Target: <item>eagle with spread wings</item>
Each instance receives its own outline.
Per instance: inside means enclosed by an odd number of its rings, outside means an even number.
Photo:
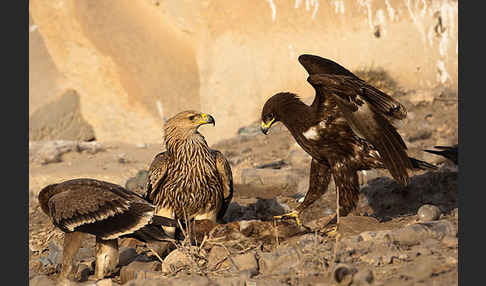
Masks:
[[[103,181],[86,178],[81,178],[48,185],[41,190],[38,196],[40,206],[44,213],[49,216],[53,224],[65,233],[64,238],[62,270],[59,277],[61,280],[68,279],[74,268],[73,262],[76,255],[86,234],[96,235],[96,259],[95,278],[101,279],[115,270],[119,260],[118,245],[118,238],[125,237],[131,237],[147,243],[167,240],[169,237],[160,226],[176,226],[176,221],[155,215],[155,206],[134,192],[129,191],[118,185]]]
[[[206,124],[215,124],[214,118],[208,114],[189,110],[178,113],[167,121],[164,128],[166,151],[156,155],[150,166],[145,191],[145,197],[156,206],[156,214],[166,217],[183,220],[201,220],[206,219],[215,223],[221,221],[233,196],[233,183],[231,167],[228,161],[220,151],[209,148],[204,136],[198,131],[199,127]],[[163,227],[169,235],[175,236],[175,227]]]
[[[408,170],[419,169],[435,169],[435,166],[408,156],[406,145],[393,124],[407,116],[406,108],[395,99],[367,83],[334,61],[313,55],[303,54],[298,59],[309,75],[307,80],[315,90],[315,97],[310,107],[301,101],[296,94],[285,92],[275,94],[264,103],[261,115],[261,129],[265,135],[275,122],[282,122],[290,132],[297,142],[312,158],[310,170],[310,185],[303,202],[291,213],[275,218],[293,217],[300,223],[299,214],[326,192],[332,175],[336,186],[337,202],[336,216],[338,225],[340,215],[346,215],[355,209],[359,198],[358,171],[376,168],[386,168],[395,180],[404,185],[408,184],[409,176]]]

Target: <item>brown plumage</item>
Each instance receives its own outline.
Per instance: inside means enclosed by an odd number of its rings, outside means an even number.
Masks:
[[[457,144],[453,146],[435,146],[433,147],[440,150],[423,150],[426,151],[426,152],[442,156],[450,160],[456,165],[458,165],[458,144]]]
[[[65,233],[63,265],[60,277],[66,279],[73,269],[73,260],[81,244],[84,233],[95,235],[97,244],[96,249],[97,263],[95,276],[102,279],[108,272],[113,271],[118,262],[118,250],[117,237],[132,237],[145,242],[160,241],[169,238],[161,229],[160,225],[175,226],[176,222],[170,219],[154,215],[155,207],[140,196],[115,184],[94,179],[80,178],[46,186],[40,192],[38,198],[41,208],[51,219],[52,223]]]
[[[168,120],[165,126],[165,137],[166,151],[158,154],[150,165],[145,197],[157,207],[157,214],[176,219],[208,219],[214,222],[222,219],[232,198],[233,190],[232,172],[229,163],[221,152],[209,148],[203,136],[197,130],[203,124],[214,124],[214,118],[210,115],[193,111],[183,111]],[[175,229],[165,228],[168,233],[174,234]]]
[[[268,99],[262,110],[262,130],[265,134],[274,123],[280,121],[286,126],[297,142],[312,158],[309,189],[303,202],[290,216],[298,217],[299,213],[325,193],[332,174],[337,188],[338,206],[337,215],[345,215],[354,210],[358,201],[359,187],[357,171],[375,168],[386,168],[399,183],[406,185],[409,178],[408,170],[436,168],[431,164],[409,157],[406,152],[406,145],[392,123],[406,117],[406,108],[390,96],[371,86],[335,62],[313,55],[300,55],[299,60],[309,74],[307,81],[314,87],[316,93],[313,103],[309,106],[303,103],[294,93],[278,93]]]

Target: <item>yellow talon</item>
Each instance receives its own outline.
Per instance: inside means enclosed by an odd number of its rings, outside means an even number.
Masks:
[[[276,216],[272,217],[276,220],[280,220],[290,218],[294,218],[298,226],[302,226],[302,223],[300,219],[299,218],[299,212],[294,210],[295,211],[293,211],[289,213],[278,216]]]
[[[326,236],[330,237],[334,237],[337,236],[338,232],[338,229],[337,225],[335,225],[324,229],[323,232]]]

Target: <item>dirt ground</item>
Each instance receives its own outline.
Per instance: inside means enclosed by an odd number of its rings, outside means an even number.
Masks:
[[[223,152],[231,162],[235,186],[233,202],[225,217],[228,223],[219,227],[199,250],[205,250],[204,263],[168,274],[161,271],[164,266],[142,244],[123,238],[120,245],[136,250],[136,262],[153,268],[136,271],[145,273],[128,282],[122,277],[135,262],[128,263],[107,280],[78,282],[82,285],[117,285],[124,282],[128,285],[218,285],[458,285],[458,253],[457,232],[458,220],[457,197],[457,183],[458,169],[443,158],[421,151],[437,145],[452,145],[458,143],[458,97],[456,93],[440,89],[403,91],[394,95],[408,108],[408,116],[399,130],[408,146],[410,156],[433,163],[440,167],[439,171],[415,172],[409,186],[402,188],[392,180],[386,171],[371,171],[361,175],[362,183],[360,201],[355,213],[343,218],[338,243],[335,236],[322,231],[322,226],[335,211],[335,190],[332,183],[326,194],[301,215],[305,227],[299,228],[292,222],[273,222],[271,216],[284,213],[296,207],[306,192],[310,159],[298,146],[285,128],[280,123],[266,136],[259,131],[257,124],[243,127],[233,138],[218,142],[211,147]],[[59,272],[63,233],[52,226],[47,216],[43,214],[37,202],[38,191],[48,184],[74,178],[86,177],[104,180],[125,186],[129,178],[142,177],[139,171],[147,170],[152,158],[163,149],[162,144],[147,145],[143,144],[135,145],[113,142],[98,142],[95,149],[69,148],[53,160],[47,160],[42,147],[43,142],[32,142],[30,150],[29,185],[29,277],[32,285],[49,285]],[[441,214],[433,222],[418,222],[417,210],[425,204],[437,206]],[[222,260],[231,262],[226,270],[210,268],[219,247],[226,248],[227,254]],[[80,262],[92,261],[94,238],[86,239],[78,258]],[[215,125],[201,127],[201,134]],[[241,257],[252,256],[250,263]],[[180,250],[189,246],[179,245]]]

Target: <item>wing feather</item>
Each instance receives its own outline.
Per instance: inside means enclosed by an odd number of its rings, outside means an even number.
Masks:
[[[396,180],[403,184],[408,182],[408,169],[413,169],[412,164],[406,152],[407,147],[393,125],[393,120],[400,120],[406,117],[406,108],[390,96],[371,86],[344,68],[333,61],[316,56],[308,55],[302,55],[298,60],[309,73],[308,81],[316,91],[316,97],[313,104],[321,111],[328,101],[335,101],[340,111],[355,134],[366,139],[378,150],[385,166]]]
[[[165,179],[167,174],[168,162],[168,156],[169,156],[167,152],[163,152],[156,155],[150,166],[148,174],[147,185],[146,185],[144,197],[152,203],[157,200],[158,192],[159,194],[158,187],[163,183]]]
[[[233,180],[231,167],[228,160],[224,156],[220,151],[215,150],[211,150],[216,158],[216,166],[220,177],[223,190],[223,203],[221,208],[217,216],[218,219],[222,219],[230,203],[233,196]]]
[[[112,239],[127,234],[132,233],[150,223],[155,207],[135,193],[126,190],[120,186],[106,182],[92,179],[74,179],[58,184],[49,186],[43,189],[38,196],[47,199],[47,212],[55,225],[65,232],[80,231],[96,235],[104,239]]]

